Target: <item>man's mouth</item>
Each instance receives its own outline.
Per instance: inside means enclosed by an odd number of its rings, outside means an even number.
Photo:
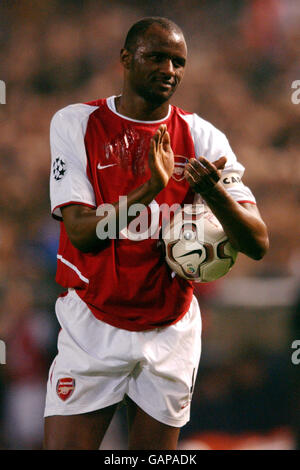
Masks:
[[[175,85],[174,81],[172,81],[164,79],[156,79],[156,81],[159,85],[160,87],[165,89],[167,90],[172,89]]]

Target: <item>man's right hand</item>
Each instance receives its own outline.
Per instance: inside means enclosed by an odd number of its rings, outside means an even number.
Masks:
[[[167,130],[167,126],[163,123],[158,129],[153,137],[150,142],[149,159],[149,166],[151,171],[151,175],[150,184],[156,190],[161,190],[166,187],[174,169],[174,156],[173,151],[171,147],[170,136]]]

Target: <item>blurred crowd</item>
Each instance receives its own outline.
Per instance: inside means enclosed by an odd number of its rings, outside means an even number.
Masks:
[[[58,326],[54,313],[54,303],[60,288],[54,283],[59,224],[51,218],[48,189],[49,171],[49,126],[52,115],[60,108],[72,103],[85,102],[119,93],[122,85],[122,72],[119,62],[119,54],[126,32],[133,23],[144,16],[166,16],[178,23],[185,33],[189,49],[188,64],[184,81],[174,100],[174,104],[197,113],[225,132],[240,161],[246,168],[244,181],[253,191],[270,232],[271,249],[263,262],[258,263],[241,256],[233,271],[233,276],[271,277],[299,275],[300,255],[298,246],[299,232],[300,135],[299,130],[300,106],[292,102],[292,82],[300,78],[300,12],[298,0],[232,0],[225,2],[218,0],[129,1],[63,0],[21,0],[0,2],[0,50],[1,58],[0,79],[5,81],[7,89],[6,104],[0,106],[0,211],[0,338],[7,344],[7,365],[0,365],[0,448],[41,448],[43,402],[48,367],[55,354]],[[256,430],[266,431],[288,425],[289,421],[286,369],[277,369],[277,378],[269,358],[252,350],[252,361],[244,359],[221,369],[209,368],[200,376],[195,400],[194,417],[184,435],[213,430],[238,433]],[[198,288],[199,297],[208,295],[205,288]]]

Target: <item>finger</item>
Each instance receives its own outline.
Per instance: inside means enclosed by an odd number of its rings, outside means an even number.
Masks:
[[[151,137],[150,144],[150,152],[152,155],[152,157],[155,153],[156,148],[156,144],[155,137],[153,137],[152,139]]]
[[[187,164],[185,168],[190,169],[188,170],[196,175],[202,176],[208,174],[209,172],[209,170],[203,165],[198,161],[195,159],[191,159]]]
[[[185,170],[184,168],[184,172],[190,176],[190,177],[194,179],[192,180],[196,182],[199,176],[199,172],[198,174],[197,171],[193,167],[186,165]]]
[[[195,169],[203,173],[203,171],[204,169],[206,173],[208,169],[207,165],[203,164],[203,163],[202,159],[205,157],[200,157],[198,158],[193,158],[189,160],[188,165],[190,165]],[[205,158],[204,160],[206,160]]]
[[[160,129],[160,143],[162,143],[163,139],[164,136],[167,128],[166,125],[161,125],[159,129]]]
[[[153,137],[155,143],[155,147],[157,151],[160,142],[161,132],[159,128],[155,133]]]
[[[162,137],[162,142],[164,146],[165,147],[170,146],[171,142],[170,139],[170,135],[168,131],[166,130],[163,136]]]
[[[162,125],[160,126],[161,130],[161,133],[159,143],[159,149],[162,151],[165,147],[165,139],[164,141],[167,131],[167,127],[166,125]]]
[[[157,146],[157,150],[158,148],[161,143],[161,139],[164,132],[163,127],[161,124],[158,129],[156,131],[154,135]]]
[[[193,177],[190,175],[188,171],[183,173],[185,174],[184,175],[185,179],[193,190],[194,189],[196,188],[196,182],[195,182]]]
[[[156,156],[158,152],[160,147],[160,131],[159,131],[155,134],[154,138],[155,146],[155,154]]]
[[[213,164],[203,157],[200,157],[200,161],[193,159],[190,160],[186,167],[193,176],[198,185],[202,180],[202,184],[212,184],[208,181],[215,183],[218,181],[220,177],[216,168]]]
[[[161,124],[158,129],[161,133],[164,133],[166,129],[166,125],[162,124]]]
[[[202,156],[198,158],[199,162],[208,169],[213,171],[214,170],[220,170],[224,168],[227,161],[227,158],[224,156],[219,158],[217,161],[211,162],[204,157],[203,158]]]
[[[153,138],[156,140],[154,141],[158,141],[160,134],[160,129],[157,129],[154,135],[153,134]]]
[[[213,162],[213,166],[214,164],[217,169],[224,169],[225,165],[227,161],[227,158],[224,156],[223,156],[218,159],[218,160]]]
[[[187,166],[186,165],[185,170],[189,175],[193,176],[193,179],[196,180],[200,178],[201,176],[194,168],[190,166]]]
[[[204,167],[209,170],[215,170],[215,168],[211,162],[207,159],[204,157],[200,156],[196,161],[201,164],[202,167]]]
[[[214,181],[216,182],[219,180],[220,176],[219,172],[218,171],[222,169],[222,166],[219,170],[219,168],[215,166],[216,165],[203,157],[199,157],[199,160],[202,165],[202,166],[206,168],[207,172]]]

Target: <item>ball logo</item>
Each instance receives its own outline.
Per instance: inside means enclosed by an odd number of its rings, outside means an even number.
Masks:
[[[62,401],[66,401],[72,395],[75,388],[75,380],[69,377],[67,378],[62,378],[57,381],[57,385],[56,388],[57,394]]]
[[[174,170],[172,176],[173,179],[179,182],[183,180],[184,178],[184,170],[185,166],[188,162],[188,160],[186,157],[179,155],[174,155]]]
[[[187,272],[191,274],[194,274],[195,272],[195,270],[193,266],[192,265],[188,265],[187,268]]]

